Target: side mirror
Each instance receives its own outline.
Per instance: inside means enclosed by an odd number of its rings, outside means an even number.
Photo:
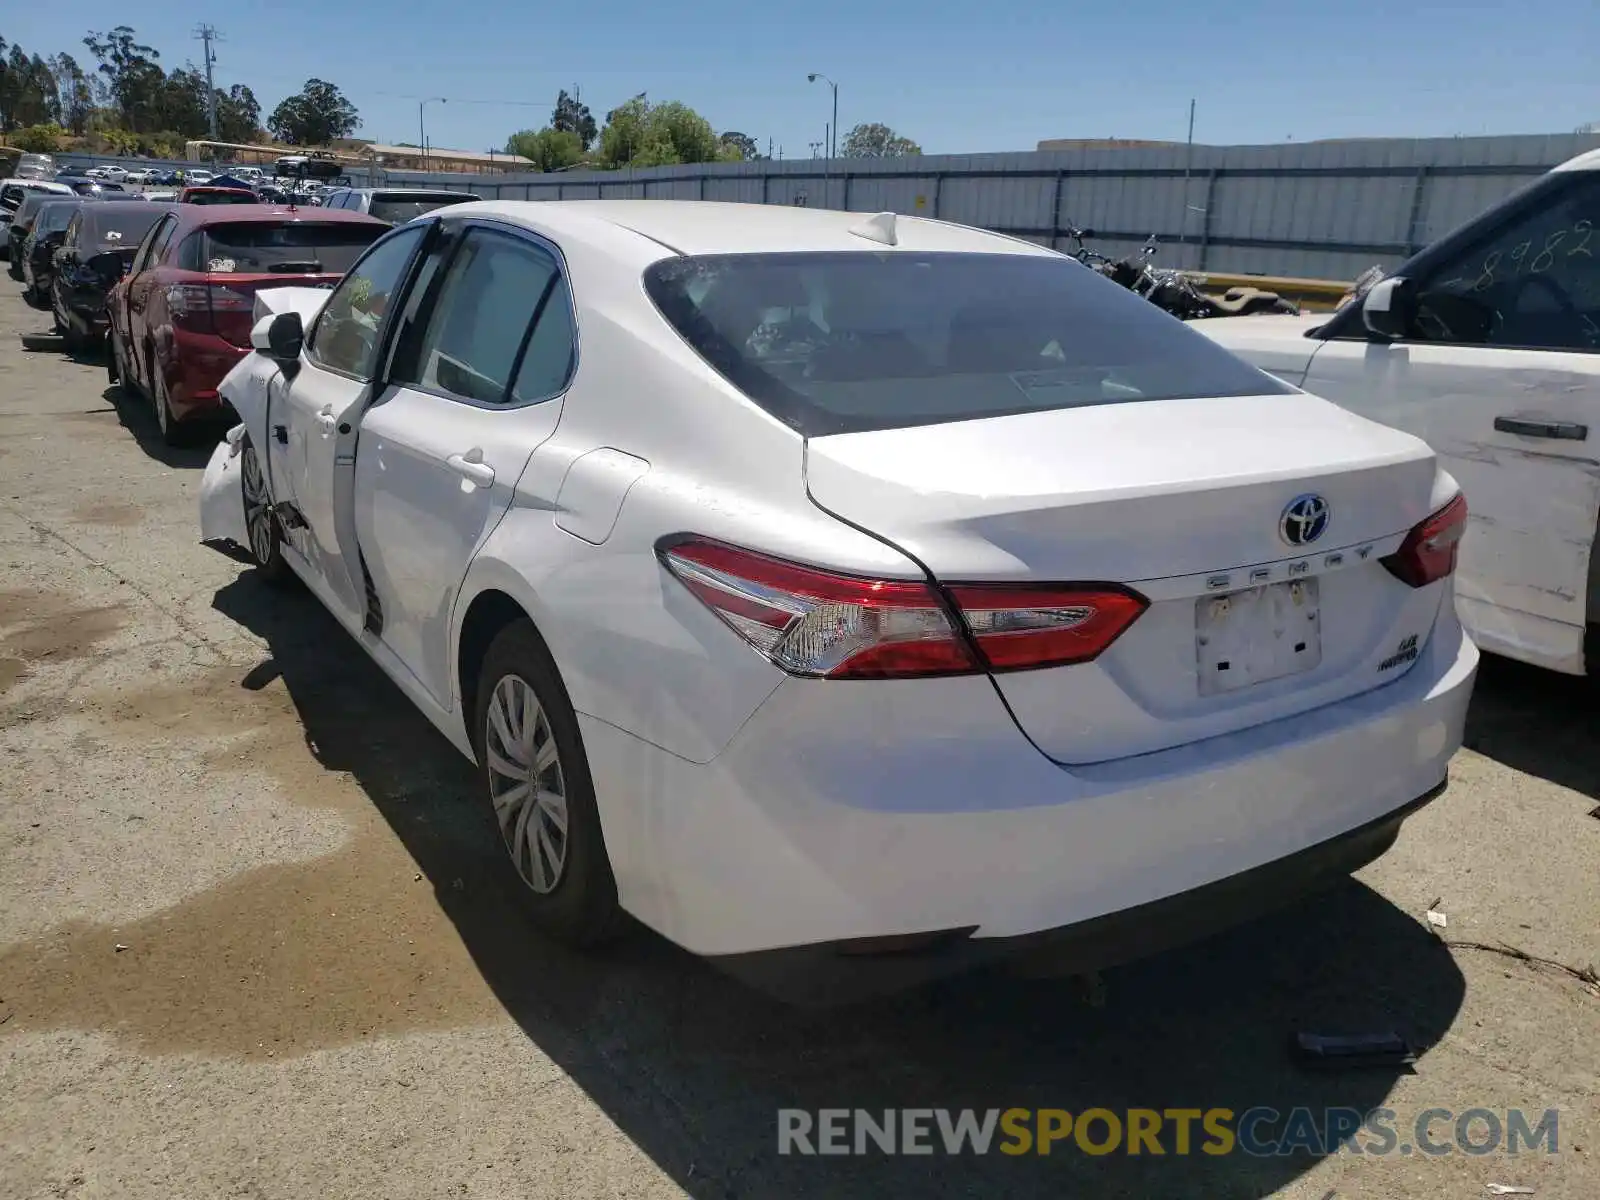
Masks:
[[[1416,312],[1415,290],[1410,281],[1400,277],[1391,277],[1374,284],[1361,300],[1363,321],[1368,331],[1378,336],[1391,340],[1405,337],[1412,327]]]
[[[304,330],[300,314],[292,311],[278,314],[272,317],[266,331],[269,355],[281,363],[287,365],[298,361],[304,342]]]
[[[258,320],[251,329],[250,344],[255,350],[264,354],[271,354],[270,327],[278,314],[270,314]]]

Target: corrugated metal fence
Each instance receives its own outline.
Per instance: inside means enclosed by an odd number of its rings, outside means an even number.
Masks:
[[[392,186],[426,184],[506,199],[662,198],[737,201],[915,214],[986,227],[1066,249],[1071,227],[1094,228],[1096,246],[1114,255],[1136,248],[1152,232],[1162,242],[1161,263],[1190,269],[1348,280],[1375,263],[1391,266],[1562,161],[1600,145],[1600,134],[1473,138],[1356,140],[1263,146],[1088,149],[1059,152],[920,157],[896,160],[792,160],[680,166],[617,172],[561,172],[521,175],[454,175],[387,172],[382,181]],[[351,171],[354,182],[366,183],[365,171]]]

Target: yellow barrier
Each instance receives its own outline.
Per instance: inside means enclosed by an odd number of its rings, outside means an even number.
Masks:
[[[1184,273],[1199,287],[1206,292],[1219,294],[1235,287],[1250,287],[1276,293],[1285,299],[1296,301],[1310,311],[1333,310],[1350,291],[1352,286],[1349,282],[1287,277],[1278,277],[1194,271]]]

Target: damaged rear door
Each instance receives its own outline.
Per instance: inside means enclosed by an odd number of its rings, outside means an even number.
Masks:
[[[1536,200],[1435,258],[1411,279],[1418,299],[1411,337],[1393,343],[1329,340],[1316,351],[1304,381],[1306,390],[1427,440],[1463,488],[1471,514],[1456,574],[1461,615],[1485,647],[1570,672],[1583,671],[1584,628],[1600,611],[1588,594],[1600,499],[1600,219],[1600,172],[1575,172],[1560,186],[1543,189]]]

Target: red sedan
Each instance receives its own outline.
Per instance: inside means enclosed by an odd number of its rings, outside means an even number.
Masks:
[[[109,297],[111,380],[151,401],[165,442],[176,443],[187,426],[224,415],[217,388],[224,375],[249,352],[255,291],[282,286],[333,286],[368,245],[391,226],[355,212],[262,205],[173,205],[141,241],[128,272]]]

